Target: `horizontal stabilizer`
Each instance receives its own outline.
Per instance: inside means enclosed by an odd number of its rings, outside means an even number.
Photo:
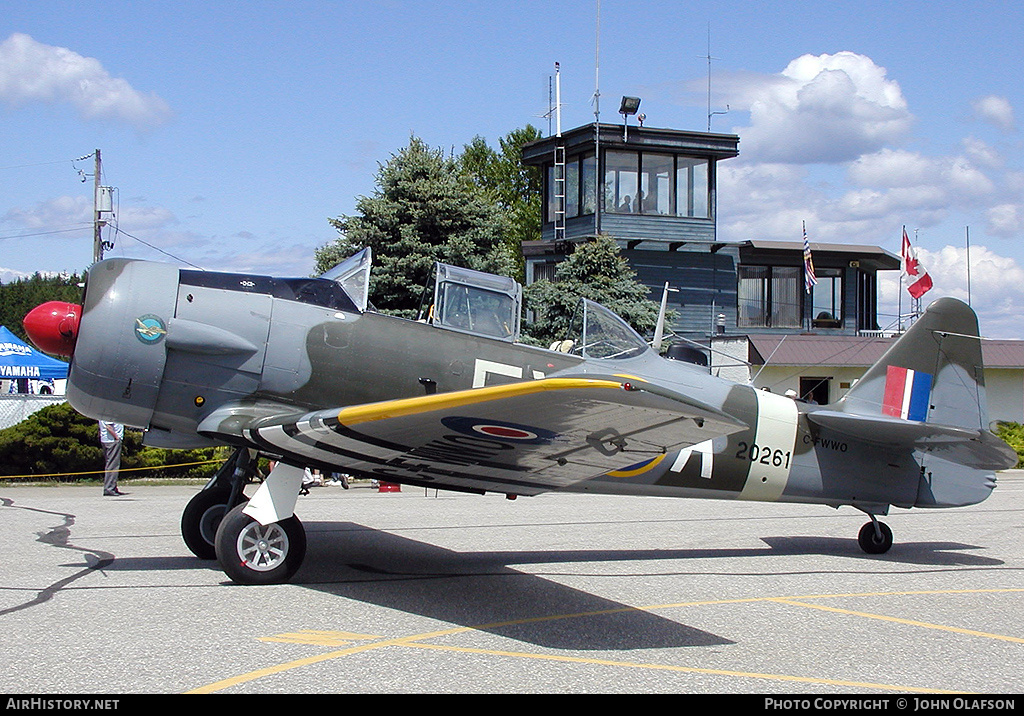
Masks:
[[[985,430],[927,423],[884,416],[867,416],[824,409],[807,413],[807,419],[817,425],[858,440],[883,446],[908,446],[918,451],[935,453],[947,460],[973,468],[996,470],[1013,468],[1019,460],[1015,452],[1001,440]]]

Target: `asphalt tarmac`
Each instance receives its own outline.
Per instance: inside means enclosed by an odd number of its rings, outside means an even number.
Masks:
[[[139,486],[123,482],[124,498],[102,497],[100,487],[0,485],[0,635],[0,694],[582,693],[853,694],[889,699],[942,698],[949,692],[1010,695],[1024,692],[1024,472],[1003,472],[994,495],[980,505],[952,510],[894,510],[885,520],[895,533],[895,546],[884,556],[867,556],[855,544],[864,516],[852,508],[559,494],[509,500],[500,495],[476,496],[411,489],[382,494],[363,482],[348,490],[325,485],[300,498],[297,512],[309,535],[307,561],[290,584],[259,587],[233,585],[216,565],[193,558],[179,536],[180,512],[199,486]]]

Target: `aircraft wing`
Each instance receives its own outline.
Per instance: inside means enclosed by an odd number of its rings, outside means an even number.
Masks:
[[[645,383],[618,377],[588,376],[537,380],[318,411],[301,415],[267,415],[266,407],[256,413],[251,423],[238,431],[247,442],[296,464],[372,477],[385,481],[476,491],[495,491],[528,495],[564,486],[747,427],[712,407]],[[216,419],[207,422],[207,434],[215,431]],[[233,425],[240,425],[237,408],[232,415]]]

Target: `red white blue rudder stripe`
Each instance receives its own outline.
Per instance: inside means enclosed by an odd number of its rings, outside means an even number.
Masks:
[[[933,375],[896,366],[888,365],[882,409],[884,414],[909,420],[926,421],[929,405],[929,399]]]

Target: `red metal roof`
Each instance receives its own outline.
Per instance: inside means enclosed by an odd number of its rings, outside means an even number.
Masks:
[[[835,336],[791,334],[787,335],[748,335],[750,347],[750,362],[756,364],[799,366],[835,366],[868,367],[878,360],[895,339],[889,338],[854,336]],[[989,368],[1024,368],[1024,340],[982,340],[982,346],[984,365]]]

